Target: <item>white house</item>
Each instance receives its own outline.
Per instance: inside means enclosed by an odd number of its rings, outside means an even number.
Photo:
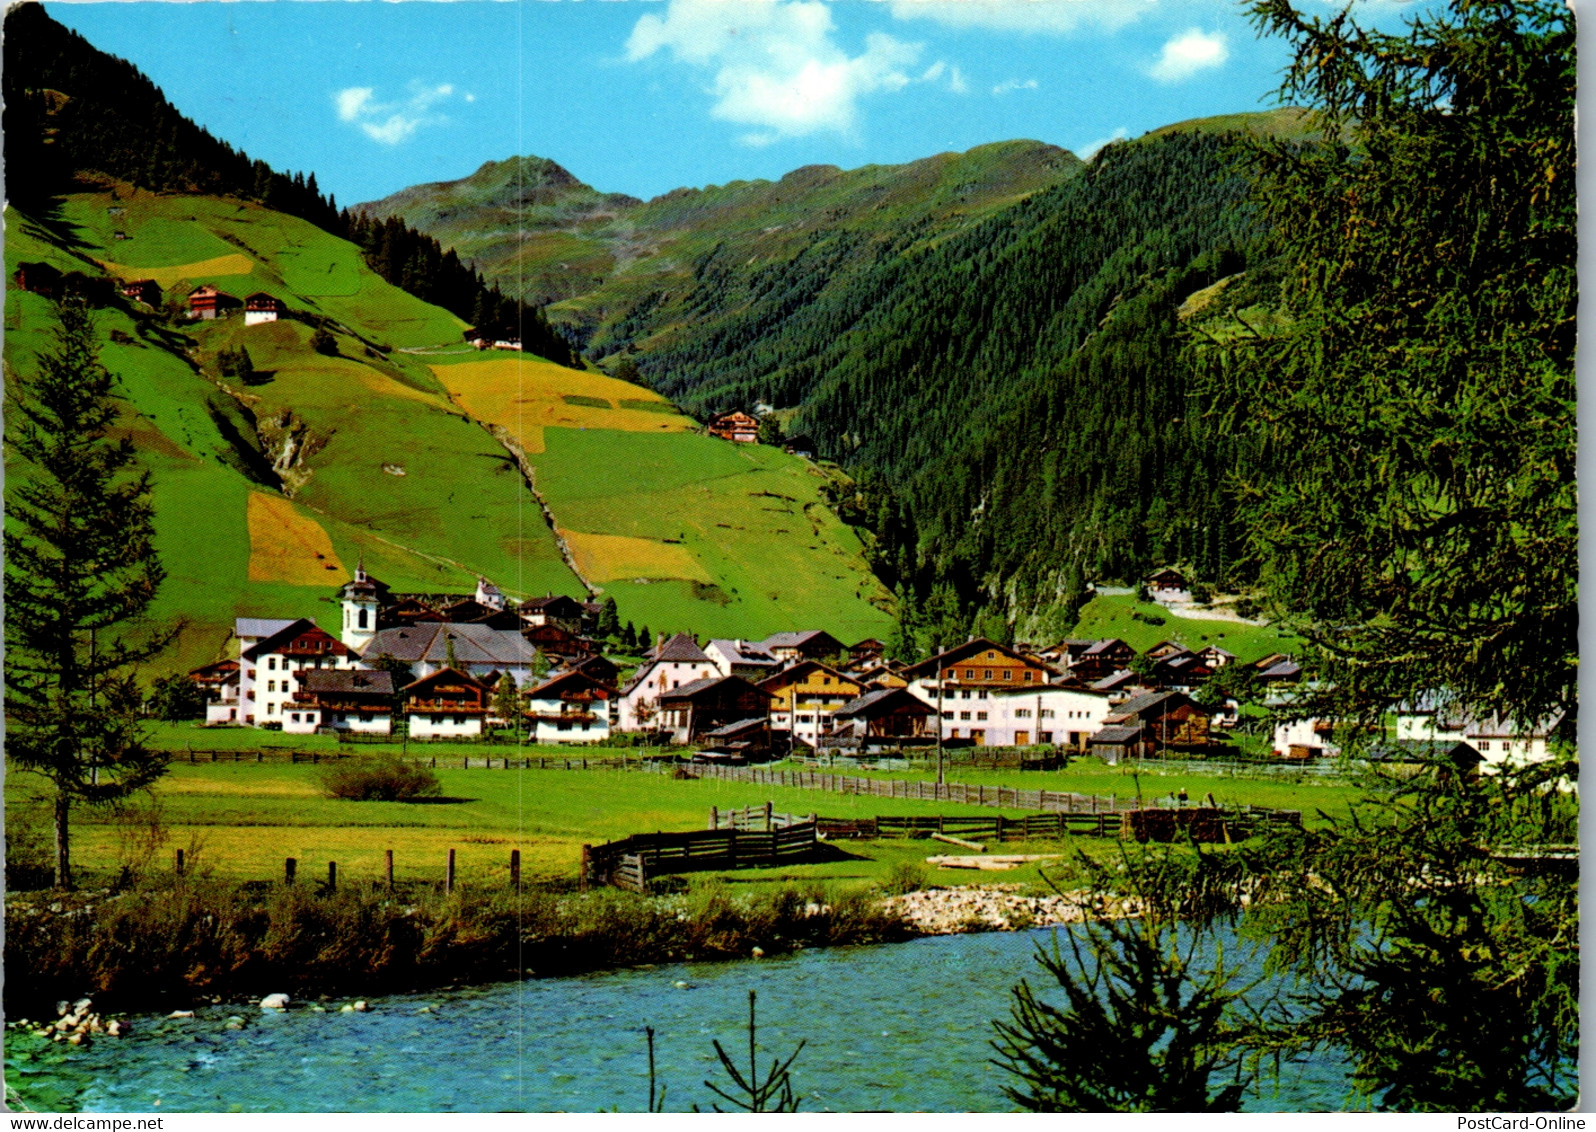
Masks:
[[[1273,739],[1273,750],[1276,756],[1282,758],[1295,758],[1332,757],[1340,753],[1340,749],[1331,742],[1335,726],[1333,722],[1310,717],[1282,722],[1275,727]]]
[[[263,292],[258,292],[245,297],[245,326],[266,322],[276,321],[285,311],[284,305],[276,298]]]
[[[986,704],[985,745],[1022,747],[1037,745],[1069,746],[1083,752],[1089,738],[1102,727],[1111,710],[1110,697],[1105,693],[1084,689],[1050,686],[993,691]],[[950,718],[949,703],[944,700],[944,722]],[[961,701],[953,710],[962,713],[965,704]]]
[[[758,643],[739,639],[713,639],[703,648],[704,652],[715,665],[721,675],[736,675],[757,683],[780,670],[784,662],[762,648]]]
[[[1436,697],[1425,697],[1416,703],[1403,705],[1397,713],[1396,738],[1399,742],[1434,740],[1467,743],[1481,754],[1483,769],[1494,769],[1506,765],[1545,761],[1549,756],[1547,741],[1550,734],[1561,720],[1560,716],[1530,726],[1496,716],[1477,718],[1454,704],[1444,703]]]
[[[349,648],[306,618],[291,620],[241,618],[234,625],[240,649],[236,683],[223,686],[221,697],[207,706],[207,723],[237,723],[257,726],[284,723],[284,709],[299,689],[297,674],[302,670],[352,669],[359,660]]]
[[[690,634],[680,633],[660,642],[649,659],[641,666],[620,693],[620,729],[624,731],[646,730],[650,727],[657,712],[659,695],[695,681],[722,675],[715,664]]]
[[[409,737],[418,739],[441,738],[473,738],[482,736],[484,720],[489,711],[489,691],[487,686],[472,675],[446,666],[416,680],[403,688]]]
[[[559,673],[526,693],[525,717],[531,725],[531,738],[538,743],[602,743],[609,738],[610,704],[617,694],[615,690],[581,671],[573,670]]]
[[[392,733],[392,721],[394,688],[392,674],[385,671],[311,669],[299,672],[298,689],[290,702],[284,705],[282,725],[285,732],[307,734],[323,729],[385,735]]]

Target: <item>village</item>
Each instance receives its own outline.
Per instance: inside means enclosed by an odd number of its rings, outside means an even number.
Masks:
[[[1204,686],[1238,658],[1214,644],[1194,651],[1168,639],[1138,653],[1122,639],[1067,639],[1039,649],[976,638],[914,662],[890,656],[879,639],[845,643],[822,629],[779,632],[762,640],[700,639],[690,632],[661,633],[636,662],[612,659],[594,634],[603,606],[557,594],[514,603],[486,578],[469,594],[397,594],[361,566],[337,592],[341,630],[336,638],[309,618],[238,618],[233,629],[235,656],[191,671],[190,678],[206,694],[205,725],[330,734],[350,739],[480,740],[506,729],[518,743],[594,746],[634,741],[681,749],[694,762],[739,764],[785,758],[825,761],[972,749],[1007,752],[1021,767],[1051,768],[1083,755],[1114,765],[1133,760],[1233,757],[1242,706],[1235,698],[1200,695]],[[1545,759],[1547,729],[1526,731],[1497,719],[1473,719],[1437,699],[1402,706],[1381,749],[1392,759],[1424,752],[1487,765]],[[1304,675],[1290,656],[1275,652],[1245,665],[1243,675],[1272,713],[1272,759],[1299,765],[1338,755],[1335,721],[1291,715]],[[1166,568],[1143,582],[1161,601],[1185,598],[1186,581]]]

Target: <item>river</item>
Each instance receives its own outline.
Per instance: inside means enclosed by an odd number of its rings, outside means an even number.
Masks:
[[[1051,934],[1045,930],[930,937],[893,945],[804,951],[783,957],[712,964],[682,964],[375,999],[366,1013],[342,1013],[336,1000],[321,1014],[300,1003],[281,1015],[227,1006],[201,1008],[194,1019],[136,1018],[131,1037],[99,1040],[89,1049],[49,1049],[35,1059],[8,1060],[8,1078],[33,1107],[81,1111],[642,1111],[648,1094],[645,1025],[655,1028],[658,1078],[667,1088],[667,1109],[711,1108],[707,1079],[728,1087],[711,1045],[715,1038],[745,1065],[747,991],[757,990],[761,1066],[806,1042],[791,1071],[805,1111],[1007,1111],[1017,1107],[1002,1093],[1008,1075],[990,1063],[993,1019],[1007,1016],[1011,987],[1022,975],[1041,988],[1033,950]],[[1345,1071],[1331,1058],[1298,1067],[1280,1087],[1248,1098],[1247,1108],[1263,1111],[1337,1109],[1348,1103]],[[247,1021],[242,1029],[226,1028],[235,1013]]]

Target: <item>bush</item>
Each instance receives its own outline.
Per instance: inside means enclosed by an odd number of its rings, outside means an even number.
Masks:
[[[315,352],[325,355],[332,356],[337,355],[339,351],[337,342],[333,335],[324,327],[317,327],[310,340],[310,345]]]
[[[903,895],[922,890],[927,887],[927,874],[925,869],[914,861],[902,861],[891,867],[882,880],[880,886],[882,892],[888,896]]]
[[[405,801],[439,795],[441,788],[437,775],[425,766],[388,757],[356,759],[330,764],[321,772],[322,788],[329,797],[353,800]]]

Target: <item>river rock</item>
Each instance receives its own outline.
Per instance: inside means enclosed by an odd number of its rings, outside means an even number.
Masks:
[[[354,1012],[354,1005],[346,1003],[340,1009],[340,1013],[350,1013]]]
[[[359,1000],[354,1003],[352,1009],[356,1012],[365,1012],[369,1009],[367,1001]]]
[[[691,989],[691,984],[684,980],[678,980],[672,984],[677,989],[685,990],[687,989]]]
[[[322,1005],[318,1003],[312,1005],[310,1008],[311,1012],[316,1013],[326,1013],[326,1008]]]
[[[751,949],[751,954],[754,959],[764,958],[765,952],[761,947],[756,946]]]
[[[238,1015],[233,1015],[228,1018],[225,1027],[228,1030],[241,1030],[245,1028],[245,1022],[244,1018]]]
[[[194,1010],[174,1010],[168,1016],[169,1019],[192,1019],[195,1015]]]
[[[290,996],[284,993],[276,993],[265,996],[260,1002],[260,1008],[264,1010],[272,1010],[279,1011],[287,1009],[291,1001]]]

